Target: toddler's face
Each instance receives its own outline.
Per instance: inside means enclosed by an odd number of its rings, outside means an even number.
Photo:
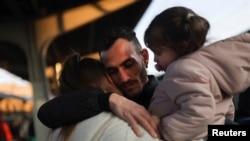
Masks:
[[[177,59],[178,59],[178,54],[171,49],[167,47],[154,47],[156,48],[151,48],[151,49],[154,54],[154,60],[156,63],[155,67],[157,70],[158,71],[165,71],[170,64]]]

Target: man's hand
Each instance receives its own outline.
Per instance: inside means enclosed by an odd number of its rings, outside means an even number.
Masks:
[[[122,96],[114,93],[109,97],[110,108],[115,115],[116,115],[127,122],[132,128],[137,136],[142,136],[142,133],[139,127],[140,124],[151,136],[155,138],[159,137],[158,124],[158,123],[152,115],[142,106],[130,100],[129,100]]]

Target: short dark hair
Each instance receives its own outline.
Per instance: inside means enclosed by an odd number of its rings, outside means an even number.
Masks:
[[[103,41],[100,45],[99,53],[103,52],[101,51],[106,51],[110,49],[110,47],[114,44],[117,39],[121,38],[125,39],[129,41],[131,41],[135,44],[136,50],[139,53],[140,52],[142,48],[136,36],[136,34],[133,30],[128,27],[124,26],[120,26],[122,27],[113,28],[106,36]]]

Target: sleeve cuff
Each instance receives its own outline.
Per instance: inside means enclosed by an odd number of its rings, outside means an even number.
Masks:
[[[100,106],[100,107],[102,110],[110,112],[111,110],[109,104],[109,98],[112,93],[113,92],[106,92],[108,93],[100,94],[98,95],[98,99]]]

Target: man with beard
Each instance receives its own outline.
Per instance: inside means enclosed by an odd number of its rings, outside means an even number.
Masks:
[[[154,91],[159,81],[152,75],[147,75],[146,68],[148,64],[149,57],[147,49],[142,48],[136,36],[135,32],[127,28],[124,27],[113,30],[109,36],[104,40],[99,52],[101,61],[105,66],[108,73],[118,88],[123,92],[125,97],[121,96],[118,94],[110,92],[108,95],[96,88],[94,89],[80,91],[67,95],[57,97],[47,102],[41,106],[38,112],[38,117],[43,124],[51,128],[56,128],[78,122],[96,115],[104,111],[111,111],[116,115],[127,122],[135,132],[137,136],[142,136],[141,132],[138,126],[138,123],[149,132],[153,138],[159,136],[156,119],[148,113],[147,109],[149,105]]]

